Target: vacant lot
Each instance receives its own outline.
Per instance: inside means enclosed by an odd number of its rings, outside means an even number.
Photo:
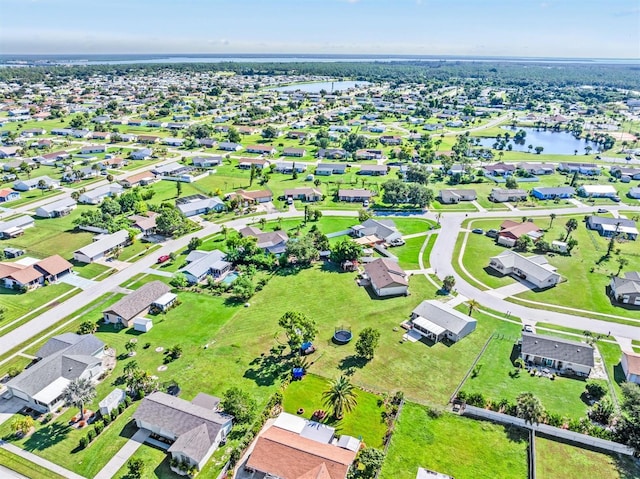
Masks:
[[[380,477],[382,479],[415,479],[418,467],[422,467],[453,476],[457,479],[521,479],[527,477],[527,433],[515,427],[511,429],[487,422],[474,420],[444,413],[439,418],[431,418],[424,407],[410,403],[406,403],[397,423]]]

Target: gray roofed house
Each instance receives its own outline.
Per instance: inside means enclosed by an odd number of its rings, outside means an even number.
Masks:
[[[103,236],[96,241],[78,250],[74,251],[74,260],[85,263],[91,263],[106,256],[108,254],[114,250],[125,245],[129,242],[129,232],[126,230],[120,230],[112,234]]]
[[[65,216],[75,209],[77,205],[76,201],[71,198],[65,198],[60,200],[38,207],[35,211],[36,216],[44,218],[52,218]]]
[[[55,189],[60,187],[60,183],[47,176],[40,176],[34,178],[23,180],[16,181],[13,186],[14,189],[20,191],[28,191],[33,190],[37,188],[41,188],[41,185],[45,185],[41,189],[47,189],[51,188]]]
[[[579,375],[588,376],[594,364],[594,348],[586,343],[531,333],[523,332],[522,335],[521,355],[522,359],[535,365],[556,369],[562,371],[570,370]]]
[[[107,197],[113,197],[118,195],[122,193],[124,189],[121,185],[116,183],[114,183],[101,186],[96,188],[85,192],[80,195],[78,201],[84,204],[99,204]]]
[[[257,237],[257,247],[267,252],[278,255],[284,253],[289,237],[285,231],[281,230],[270,232],[262,232],[259,228],[248,226],[238,231],[244,237]]]
[[[446,338],[447,339],[456,342],[468,335],[476,329],[477,321],[446,304],[436,300],[425,300],[414,309],[411,314],[411,324],[414,330],[426,337],[436,342]]]
[[[198,198],[191,201],[178,204],[177,209],[183,214],[188,217],[200,214],[205,214],[211,211],[223,211],[225,207],[224,201],[217,197],[210,198]]]
[[[164,294],[170,292],[171,288],[166,284],[156,280],[146,284],[137,290],[129,294],[102,312],[105,323],[121,324],[127,327],[131,327],[136,316],[140,316],[146,314],[153,303]]]
[[[42,412],[51,412],[64,403],[61,397],[63,389],[73,380],[79,378],[86,378],[95,382],[104,370],[102,359],[104,348],[104,343],[93,335],[80,335],[73,333],[66,333],[50,339],[36,354],[40,360],[7,383],[11,395],[26,402],[28,406]]]
[[[620,303],[640,306],[640,272],[633,271],[635,272],[626,272],[624,277],[615,276],[611,278],[610,287],[611,296]]]
[[[498,202],[519,201],[526,200],[528,195],[527,191],[522,189],[510,189],[494,188],[491,192],[489,198],[491,201]]]
[[[131,159],[136,160],[144,160],[150,158],[153,154],[153,150],[149,148],[143,148],[132,152],[130,154]]]
[[[539,199],[548,199],[571,198],[576,194],[576,190],[572,187],[566,186],[568,187],[536,187],[532,189],[532,195]]]
[[[338,197],[339,201],[355,202],[359,202],[371,199],[374,195],[370,190],[366,189],[339,189],[338,193]]]
[[[361,237],[373,235],[388,243],[401,238],[402,236],[392,220],[379,220],[371,218],[365,221],[361,224],[350,227],[351,234],[356,237]]]
[[[554,286],[561,280],[561,276],[556,272],[557,268],[548,263],[547,259],[542,255],[537,255],[526,257],[512,251],[508,250],[498,255],[490,258],[489,266],[504,275],[512,275],[533,284],[538,288],[546,288]]]
[[[203,251],[195,250],[190,252],[187,258],[187,265],[178,271],[185,274],[187,280],[191,283],[198,283],[202,281],[208,276],[215,278],[219,278],[232,268],[232,263],[225,261],[226,254],[219,250],[214,250],[209,252]]]
[[[636,240],[639,233],[635,221],[623,218],[615,218],[603,217],[592,215],[587,218],[587,228],[598,231],[601,236],[606,237],[610,237],[615,234],[628,240]]]
[[[6,221],[0,223],[0,235],[3,239],[7,238],[11,238],[19,235],[23,233],[25,228],[33,227],[35,222],[31,216],[23,215],[16,218]]]
[[[220,165],[223,163],[223,156],[207,156],[205,157],[193,157],[192,162],[193,166],[201,168],[207,168]]]
[[[202,393],[198,395],[198,401],[190,402],[162,392],[155,392],[145,397],[133,416],[138,427],[152,432],[172,442],[168,450],[171,454],[173,459],[195,467],[200,470],[218,447],[220,441],[226,438],[232,427],[232,416],[220,413],[203,406],[204,402]],[[211,405],[216,401],[208,401]]]
[[[443,189],[438,192],[438,197],[441,203],[448,204],[458,203],[461,201],[473,201],[477,199],[477,192],[473,189]]]

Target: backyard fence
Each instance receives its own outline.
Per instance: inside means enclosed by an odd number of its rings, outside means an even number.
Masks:
[[[543,424],[528,424],[523,419],[492,411],[468,405],[466,405],[460,414],[464,415],[484,419],[504,424],[516,426],[531,430],[536,433],[570,442],[576,444],[584,445],[601,451],[610,452],[633,456],[634,452],[633,448],[619,443],[594,437],[579,433]]]
[[[489,337],[481,350],[470,367],[460,383],[459,384],[454,391],[449,400],[449,403],[452,403],[455,398],[457,397],[458,393],[472,372],[478,362],[484,353],[486,349],[495,335],[495,333]]]

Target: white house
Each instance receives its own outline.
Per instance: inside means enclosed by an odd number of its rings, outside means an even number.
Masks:
[[[521,352],[520,356],[525,362],[538,366],[542,366],[555,369],[562,371],[568,371],[581,376],[588,376],[594,365],[594,348],[586,343],[531,333],[523,332],[522,337]]]
[[[84,263],[91,263],[104,257],[117,248],[125,246],[129,241],[129,232],[126,230],[121,230],[111,234],[102,236],[96,241],[78,250],[73,253],[74,260]]]
[[[408,275],[398,264],[398,263],[387,258],[379,258],[366,264],[364,268],[364,276],[370,281],[371,287],[377,296],[385,297],[385,296],[408,295]]]
[[[16,181],[13,186],[13,189],[20,191],[28,191],[33,190],[37,188],[48,189],[50,188],[55,189],[60,187],[60,183],[47,176],[42,176],[38,177],[25,180]]]
[[[78,201],[84,204],[91,204],[95,205],[99,204],[107,197],[113,197],[118,195],[122,193],[124,189],[120,184],[115,183],[111,183],[85,192],[80,195]]]
[[[593,185],[583,185],[578,188],[578,192],[580,196],[585,197],[598,198],[603,197],[612,198],[617,197],[617,191],[613,186],[609,185],[604,185],[597,184]]]
[[[60,217],[68,215],[71,211],[75,209],[77,205],[76,201],[71,198],[66,198],[38,207],[35,211],[36,216],[43,218],[53,218]]]
[[[209,276],[215,278],[219,278],[232,268],[232,263],[225,260],[226,254],[219,250],[205,251],[194,250],[190,252],[186,259],[187,265],[180,270],[185,276],[188,282],[194,284],[204,281]]]
[[[554,286],[561,280],[561,276],[556,272],[557,268],[548,263],[547,259],[541,255],[526,257],[512,251],[508,250],[498,255],[490,258],[489,266],[503,275],[513,275],[520,279],[528,281],[538,288],[546,288]]]
[[[413,329],[423,336],[435,342],[445,339],[456,342],[463,338],[475,330],[477,325],[477,321],[471,317],[464,314],[458,311],[446,304],[436,300],[426,300],[421,303],[412,311],[411,316],[410,323]]]

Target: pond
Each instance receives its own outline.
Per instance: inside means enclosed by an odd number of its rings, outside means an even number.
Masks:
[[[593,142],[588,142],[583,139],[577,139],[571,133],[564,131],[556,131],[533,128],[523,128],[503,127],[503,129],[509,132],[511,136],[509,143],[514,151],[535,152],[535,147],[539,146],[543,147],[543,153],[549,154],[574,155],[576,149],[579,155],[584,154],[586,145],[591,147],[593,153],[600,152],[600,145]],[[512,140],[515,133],[522,128],[526,133],[524,144],[517,144]],[[491,148],[496,142],[496,138],[482,138],[480,141],[480,146]],[[534,146],[530,151],[528,147],[530,145]]]
[[[325,81],[323,82],[317,82],[287,85],[285,86],[268,88],[268,90],[287,92],[299,91],[307,93],[319,93],[322,89],[329,93],[337,91],[347,90],[347,89],[366,86],[370,82],[362,81]]]

